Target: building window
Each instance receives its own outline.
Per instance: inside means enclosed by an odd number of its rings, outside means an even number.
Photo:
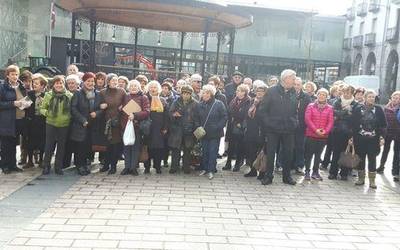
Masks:
[[[375,18],[372,20],[371,33],[375,33],[376,32],[377,22],[377,18]]]
[[[290,29],[288,32],[288,39],[290,39],[299,40],[301,36],[300,30],[298,29]]]
[[[319,41],[321,42],[325,41],[325,33],[322,31],[318,31],[320,32],[314,32],[313,36],[313,40],[315,41]]]
[[[364,26],[365,22],[361,22],[359,28],[359,35],[363,35],[364,33]]]
[[[348,33],[348,37],[352,37],[353,33],[353,25],[349,25]]]

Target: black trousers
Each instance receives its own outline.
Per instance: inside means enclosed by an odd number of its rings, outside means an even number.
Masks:
[[[75,159],[74,159],[76,167],[81,167],[86,166],[92,152],[91,149],[91,139],[89,134],[88,132],[84,140],[79,142],[77,141],[73,143],[76,145],[75,155]]]
[[[161,162],[164,156],[164,152],[165,154],[164,148],[150,148],[148,149],[149,153],[149,158],[144,164],[146,169],[149,169],[151,165],[151,161],[153,161],[153,167],[156,169],[160,169],[161,167]]]
[[[241,163],[243,162],[245,158],[245,154],[246,150],[244,140],[244,135],[239,135],[231,134],[230,138],[229,139],[228,156],[227,161],[231,161],[234,157],[236,154],[236,163]]]
[[[380,144],[379,136],[371,137],[367,137],[359,135],[354,136],[354,142],[356,154],[360,157],[360,163],[358,169],[361,170],[365,170],[366,158],[367,156],[368,160],[368,171],[371,172],[375,172],[376,170],[376,158],[379,153],[379,146],[380,148],[379,142]]]
[[[326,143],[326,141],[324,140],[320,140],[308,137],[306,137],[305,144],[305,156],[304,154],[305,162],[305,167],[306,171],[309,171],[311,166],[311,162],[314,155],[313,173],[314,172],[318,172],[319,168],[321,154]]]
[[[121,154],[123,147],[122,143],[119,143],[115,144],[109,144],[107,147],[105,163],[105,166],[113,168],[116,168],[117,163],[121,155]]]
[[[339,171],[338,161],[340,157],[340,153],[345,151],[348,143],[348,141],[351,137],[352,136],[341,132],[333,132],[332,135],[332,148],[333,154],[329,173],[332,175],[338,176],[337,175]],[[347,168],[341,168],[340,171],[340,175],[343,177],[348,176],[349,169]]]
[[[246,158],[246,164],[252,167],[253,164],[257,156],[257,154],[260,150],[263,145],[261,143],[254,141],[247,141],[245,142]]]
[[[384,166],[387,160],[388,154],[390,150],[392,141],[394,141],[393,157],[392,166],[392,175],[399,175],[400,165],[400,140],[394,138],[389,136],[386,136],[385,138],[385,142],[384,147],[381,158],[380,163],[381,166]]]
[[[1,136],[0,138],[1,142],[0,149],[0,159],[1,157],[0,165],[2,169],[11,169],[16,167],[16,144],[17,142],[16,137],[10,136]]]
[[[66,142],[68,133],[68,127],[63,127],[59,128],[48,124],[46,124],[46,137],[45,152],[44,156],[43,165],[45,167],[50,167],[50,162],[56,146],[57,144],[57,148],[55,160],[55,169],[62,169],[64,161],[64,158]]]
[[[267,169],[266,174],[269,178],[273,178],[275,155],[279,151],[279,146],[281,147],[282,157],[283,170],[282,174],[283,176],[283,180],[286,180],[290,178],[290,173],[293,156],[294,142],[295,137],[294,134],[274,133],[267,133],[267,162]]]
[[[322,163],[322,165],[327,167],[331,161],[332,154],[333,140],[332,134],[333,133],[329,134],[327,143],[324,156]]]
[[[185,137],[183,137],[182,142],[182,144],[180,148],[172,148],[172,154],[171,169],[173,169],[177,170],[179,167],[180,159],[183,158],[183,169],[189,169],[191,161],[192,156],[191,155],[191,151],[193,144],[186,141],[185,142]],[[181,151],[183,151],[183,157],[181,157]]]

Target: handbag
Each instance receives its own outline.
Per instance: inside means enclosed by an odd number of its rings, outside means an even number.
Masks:
[[[131,120],[129,120],[125,128],[123,136],[123,142],[125,146],[131,146],[135,144],[135,131],[133,123]]]
[[[232,129],[232,134],[238,136],[244,136],[245,132],[245,128],[242,123],[238,123],[234,125]]]
[[[354,145],[349,143],[348,144],[345,151],[340,154],[340,157],[338,161],[338,165],[342,167],[349,168],[357,168],[360,162],[360,157],[356,154],[355,153]]]
[[[151,125],[152,121],[149,116],[149,118],[148,118],[144,120],[139,123],[139,127],[140,131],[144,134],[142,135],[148,136],[150,135],[151,129]]]
[[[209,111],[205,121],[203,125],[204,126],[201,126],[195,129],[195,131],[193,133],[197,140],[199,140],[203,138],[206,134],[206,132],[204,128],[206,124],[207,123],[211,112],[216,102],[215,100],[211,107]]]
[[[202,147],[200,142],[197,142],[193,147],[191,151],[191,155],[194,157],[198,158],[202,157]]]
[[[149,158],[148,148],[147,145],[143,145],[141,148],[139,155],[139,162],[146,162]]]
[[[261,149],[257,156],[255,161],[253,163],[253,168],[260,172],[266,172],[267,166],[267,158],[265,152],[264,154],[264,149]]]

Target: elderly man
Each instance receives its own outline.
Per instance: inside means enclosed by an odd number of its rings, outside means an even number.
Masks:
[[[232,101],[236,94],[237,85],[238,87],[242,82],[243,78],[243,74],[241,72],[237,71],[235,71],[232,76],[232,82],[230,83],[225,86],[225,93],[227,100],[227,104],[229,105],[231,101]]]
[[[202,85],[202,76],[198,74],[193,74],[190,78],[190,83],[193,90],[192,98],[196,100],[196,101],[200,101],[200,93]]]
[[[278,150],[278,145],[280,145],[283,159],[283,183],[291,185],[295,185],[296,183],[292,178],[290,174],[295,136],[295,133],[298,125],[297,108],[297,100],[294,88],[296,77],[296,72],[287,68],[281,74],[281,83],[270,88],[264,98],[256,114],[259,119],[262,123],[268,141],[267,150],[267,170],[261,182],[264,185],[272,184],[274,167],[275,155]]]
[[[279,82],[278,78],[274,76],[273,76],[268,80],[268,84],[266,84],[270,87],[274,86],[275,85]]]

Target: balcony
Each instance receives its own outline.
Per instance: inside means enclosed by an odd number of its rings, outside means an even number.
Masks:
[[[368,4],[365,2],[358,4],[357,9],[357,15],[361,17],[363,17],[367,15],[368,9]]]
[[[354,8],[348,8],[346,14],[346,18],[350,21],[355,19],[355,12]]]
[[[363,35],[358,35],[360,36],[355,36],[353,39],[353,47],[356,48],[362,48],[363,46],[363,37],[364,39]]]
[[[370,33],[365,35],[365,40],[364,44],[367,46],[375,46],[376,42],[376,33]]]
[[[399,39],[399,31],[397,27],[392,27],[394,28],[388,28],[386,34],[386,41],[390,43],[397,43]]]
[[[380,0],[370,0],[369,6],[368,11],[369,9],[369,12],[375,13],[379,11],[380,7]]]
[[[352,45],[352,38],[345,38],[343,41],[343,49],[346,50],[350,50]]]

